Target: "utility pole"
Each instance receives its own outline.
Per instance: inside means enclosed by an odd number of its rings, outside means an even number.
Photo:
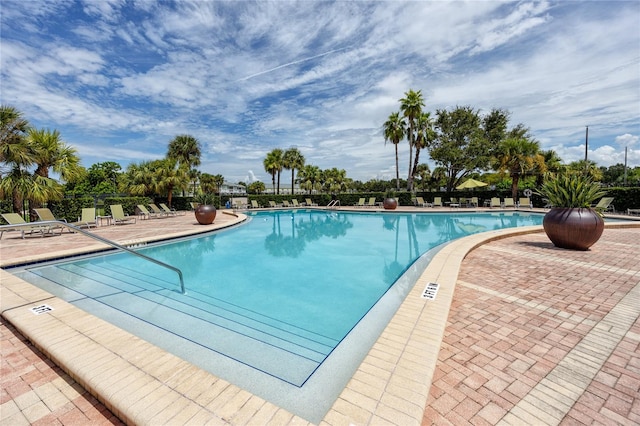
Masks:
[[[625,155],[624,172],[624,185],[626,188],[627,182],[627,146],[625,146]]]
[[[586,126],[585,145],[585,176],[588,172],[588,126]]]

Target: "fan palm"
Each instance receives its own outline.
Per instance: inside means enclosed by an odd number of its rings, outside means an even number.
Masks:
[[[424,101],[422,95],[421,90],[416,91],[410,90],[405,93],[405,98],[400,99],[401,106],[400,108],[408,122],[409,157],[409,166],[407,186],[407,190],[412,190],[412,182],[413,172],[412,168],[413,152],[413,147],[415,143],[415,135],[414,131],[416,126],[416,120],[422,112],[422,108],[424,105]]]
[[[294,174],[296,169],[300,170],[304,166],[305,162],[305,158],[299,151],[297,148],[291,148],[284,152],[282,164],[285,169],[291,170],[291,193],[293,196],[294,190]]]
[[[399,172],[398,149],[399,142],[403,139],[406,130],[404,121],[400,117],[399,112],[393,112],[383,126],[383,131],[385,142],[389,141],[394,144],[395,150],[396,185],[396,190],[399,190]]]
[[[283,168],[282,163],[283,150],[276,148],[267,154],[267,155],[263,162],[264,166],[266,172],[270,173],[272,177],[272,184],[274,189],[274,193],[279,193],[280,174]],[[278,185],[277,192],[275,187],[276,183],[276,177],[277,175]]]

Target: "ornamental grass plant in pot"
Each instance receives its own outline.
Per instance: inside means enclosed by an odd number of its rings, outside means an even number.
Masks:
[[[214,204],[215,200],[215,195],[210,193],[205,193],[199,195],[194,198],[194,202],[199,204],[195,209],[195,216],[199,224],[205,225],[212,224],[215,219],[217,211]]]
[[[586,250],[600,238],[604,229],[604,222],[601,213],[591,208],[592,203],[607,193],[600,187],[599,183],[594,182],[589,178],[580,174],[572,173],[565,173],[555,176],[548,177],[537,192],[553,206],[543,219],[543,226],[547,235],[556,247],[577,250]]]

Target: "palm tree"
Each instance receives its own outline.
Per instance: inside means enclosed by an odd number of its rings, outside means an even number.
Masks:
[[[415,144],[416,150],[412,172],[412,182],[411,186],[413,186],[413,182],[418,171],[420,153],[421,149],[429,148],[431,142],[435,140],[436,136],[431,117],[429,112],[422,113],[417,117]]]
[[[307,190],[310,195],[314,189],[319,189],[318,186],[321,176],[321,171],[319,167],[311,165],[305,165],[299,172],[298,176],[300,181],[300,187]]]
[[[536,177],[536,185],[539,187],[543,185],[546,172],[557,173],[563,169],[564,165],[562,164],[562,160],[554,150],[548,150],[546,151],[541,151],[540,153],[544,160],[544,164],[535,171]]]
[[[416,118],[421,114],[424,103],[421,90],[416,91],[410,90],[405,93],[405,98],[400,99],[401,104],[400,108],[408,122],[409,158],[409,166],[407,186],[407,190],[411,191],[413,183],[412,181],[413,177],[412,162],[413,158],[413,147],[415,143],[415,135],[414,131],[416,124]]]
[[[56,130],[51,131],[47,129],[43,129],[39,130],[30,128],[28,132],[29,140],[33,148],[35,155],[34,161],[37,166],[35,173],[36,175],[48,178],[50,169],[59,174],[62,180],[69,182],[74,180],[82,176],[84,171],[80,164],[80,160],[75,149],[67,145],[61,140],[60,133]]]
[[[202,173],[198,170],[197,169],[193,169],[189,170],[188,175],[190,181],[193,185],[193,189],[192,194],[195,195],[196,193],[197,187],[197,183],[201,174]]]
[[[399,142],[403,139],[406,130],[404,121],[400,117],[399,112],[393,112],[383,126],[383,131],[385,142],[389,141],[394,144],[395,150],[396,183],[396,190],[399,190],[399,172],[398,149]]]
[[[180,167],[185,167],[188,169],[201,164],[200,157],[201,159],[201,144],[195,137],[184,134],[177,136],[169,143],[167,157],[178,161]]]
[[[305,162],[305,158],[299,151],[297,148],[291,148],[284,152],[283,159],[282,163],[284,168],[291,171],[291,194],[294,195],[294,173],[296,169],[300,170],[304,166]]]
[[[23,197],[34,189],[33,178],[27,169],[34,163],[35,156],[26,136],[29,125],[20,112],[11,106],[3,105],[0,108],[0,162],[6,169],[0,168],[0,197],[12,197],[13,212],[22,212]]]
[[[155,170],[155,192],[160,195],[166,194],[167,198],[167,203],[171,208],[172,202],[172,197],[174,189],[180,189],[184,191],[184,189],[188,184],[187,169],[180,166],[176,159],[168,158],[156,162],[157,166]]]
[[[275,193],[279,194],[280,174],[282,170],[282,161],[283,151],[276,148],[267,154],[267,155],[263,162],[264,166],[266,172],[270,173],[272,177],[272,182]],[[276,174],[278,179],[278,185],[277,192],[275,188],[276,180]]]
[[[544,159],[540,152],[539,143],[528,136],[528,130],[520,126],[515,129],[510,131],[506,139],[501,143],[497,149],[494,167],[501,172],[508,172],[512,180],[512,197],[516,200],[518,192],[518,183],[521,176],[525,176],[532,173],[537,168],[544,167]]]
[[[32,160],[25,138],[29,127],[28,121],[24,119],[22,113],[13,107],[6,105],[0,105],[0,163],[14,164],[17,162],[23,164],[30,164]],[[0,169],[0,175],[4,174]]]
[[[202,173],[200,177],[200,188],[203,193],[207,194],[211,193],[215,193],[217,186],[216,177],[210,174],[206,173]]]
[[[421,188],[423,192],[425,191],[425,187],[428,181],[431,177],[431,173],[430,169],[428,165],[423,163],[424,164],[419,164],[416,168],[415,166],[416,173],[420,178]]]

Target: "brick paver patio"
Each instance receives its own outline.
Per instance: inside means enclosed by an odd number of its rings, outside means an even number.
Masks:
[[[423,420],[423,425],[438,424],[640,424],[640,233],[638,229],[606,229],[601,240],[586,252],[555,249],[543,233],[530,234],[493,241],[474,250],[463,261],[439,358]]]

